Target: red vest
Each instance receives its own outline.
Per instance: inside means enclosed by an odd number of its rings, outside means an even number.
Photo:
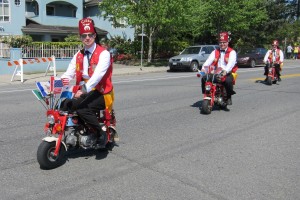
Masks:
[[[278,62],[280,65],[280,50],[278,49],[276,49],[276,53],[275,62]],[[269,55],[268,59],[269,63],[273,63],[273,52],[271,49]]]
[[[212,64],[214,66],[218,67],[218,63],[220,56],[220,49],[216,49],[215,52],[215,58]],[[233,49],[232,48],[228,47],[225,53],[224,60],[227,65],[229,58],[230,51],[231,52]],[[237,66],[236,64],[232,69],[232,72],[235,73],[238,67]]]
[[[111,76],[112,78],[112,65],[113,61],[111,58],[111,63],[106,72],[100,81],[96,86],[95,89],[96,89],[102,94],[106,94],[112,91],[113,87],[112,82]],[[99,57],[102,52],[107,49],[105,49],[99,45],[97,45],[95,50],[92,55],[90,59],[90,64],[88,70],[88,74],[91,78],[97,65],[99,61]],[[76,85],[79,85],[80,82],[83,81],[82,75],[83,73],[83,61],[84,55],[81,50],[77,55],[76,60]]]

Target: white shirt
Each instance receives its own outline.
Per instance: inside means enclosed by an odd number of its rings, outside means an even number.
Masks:
[[[268,50],[264,58],[264,63],[267,63],[270,53],[274,50]],[[279,50],[279,53],[280,59],[279,59],[281,63],[283,62],[284,58],[284,56],[282,50]],[[273,56],[273,62],[276,62],[276,58],[277,50],[275,50],[275,54]]]
[[[287,52],[290,53],[292,52],[293,48],[293,47],[289,45],[287,48]]]
[[[218,62],[218,67],[220,67],[227,72],[227,73],[231,71],[234,66],[235,66],[237,59],[236,51],[234,50],[232,50],[229,54],[228,62],[227,65],[224,58],[225,56],[225,52],[224,52],[220,52],[220,56]],[[210,66],[213,62],[215,58],[215,51],[217,50],[214,50],[209,56],[208,58],[203,65],[204,66]],[[224,50],[226,51],[228,49]]]
[[[99,56],[99,61],[95,68],[94,72],[92,76],[93,77],[89,77],[88,72],[88,62],[87,55],[84,55],[83,66],[83,72],[82,76],[84,79],[88,79],[87,83],[86,84],[85,83],[87,92],[90,92],[101,80],[106,73],[111,63],[110,62],[110,54],[107,50],[103,50]],[[66,72],[60,77],[63,78],[67,78],[71,80],[75,78],[76,70],[76,62],[77,54],[81,51],[78,51],[73,57],[68,67]],[[85,51],[88,50],[91,54],[88,56],[91,57],[93,53],[96,48],[96,43],[94,43],[94,44],[91,48],[83,50]]]

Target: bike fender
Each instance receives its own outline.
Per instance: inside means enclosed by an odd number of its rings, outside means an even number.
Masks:
[[[49,136],[42,139],[42,140],[50,143],[51,142],[55,142],[53,141],[57,142],[58,140],[59,139],[55,137],[51,137]],[[66,152],[68,149],[65,143],[62,141],[61,143],[64,145]]]
[[[114,129],[112,130],[116,131],[116,127],[114,126],[109,126],[109,128]]]
[[[206,97],[203,99],[207,100],[211,100],[211,97]]]

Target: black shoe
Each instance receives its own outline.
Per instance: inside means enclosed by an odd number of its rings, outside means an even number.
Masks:
[[[278,79],[279,83],[281,80],[281,78],[279,76]]]
[[[232,105],[232,101],[231,98],[228,98],[227,101],[227,105]]]
[[[267,78],[263,81],[266,82],[267,82],[268,78]]]
[[[103,148],[105,148],[107,142],[106,133],[105,134],[101,134],[101,135],[98,139],[96,143],[96,149]]]
[[[229,112],[230,110],[227,106],[227,104],[223,109],[224,111]]]

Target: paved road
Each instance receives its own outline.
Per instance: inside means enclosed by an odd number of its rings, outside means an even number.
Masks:
[[[69,156],[68,162],[55,170],[41,170],[36,160],[36,151],[42,137],[45,112],[29,91],[35,85],[31,83],[14,85],[0,85],[1,130],[0,135],[0,189],[1,199],[51,199],[55,196],[59,199],[142,199],[164,199],[176,200],[189,199],[193,200],[204,199],[269,200],[280,199],[291,200],[300,199],[300,175],[299,122],[300,110],[299,103],[300,93],[299,64],[285,65],[282,80],[278,85],[268,86],[261,82],[263,68],[247,69],[240,69],[236,88],[237,94],[233,98],[233,104],[229,112],[214,110],[211,115],[201,115],[199,109],[201,104],[200,81],[193,73],[174,73],[162,72],[125,76],[115,76],[114,81],[116,97],[115,107],[117,118],[117,126],[121,139],[119,146],[107,153],[98,151],[78,152]]]

